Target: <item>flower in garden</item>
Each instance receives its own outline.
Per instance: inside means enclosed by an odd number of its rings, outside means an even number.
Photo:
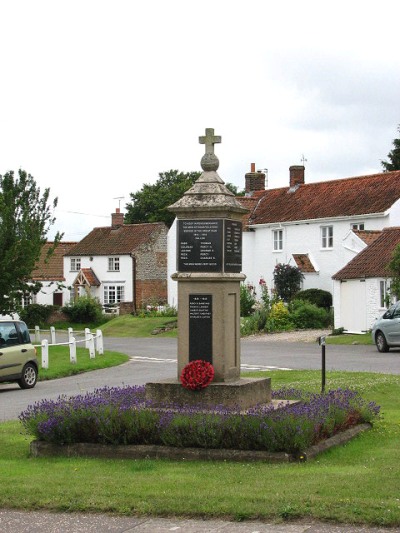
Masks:
[[[214,369],[211,363],[203,360],[195,360],[187,364],[183,369],[180,378],[182,385],[186,388],[190,390],[198,390],[202,389],[206,387],[210,384],[214,377]]]

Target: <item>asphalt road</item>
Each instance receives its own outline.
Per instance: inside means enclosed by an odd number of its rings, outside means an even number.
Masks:
[[[0,384],[0,421],[15,419],[29,405],[42,399],[54,399],[61,395],[74,395],[88,392],[100,387],[106,386],[140,385],[150,381],[177,376],[176,356],[177,352],[177,340],[166,338],[106,338],[104,339],[105,349],[127,353],[132,358],[126,364],[108,369],[94,371],[66,378],[38,383],[34,389],[22,390],[15,384]],[[318,343],[290,342],[267,342],[254,339],[244,339],[241,344],[242,356],[241,355],[242,371],[278,369],[321,369],[321,348]],[[400,374],[400,350],[393,350],[386,354],[379,354],[374,346],[336,346],[326,345],[326,370],[363,371],[367,372]]]

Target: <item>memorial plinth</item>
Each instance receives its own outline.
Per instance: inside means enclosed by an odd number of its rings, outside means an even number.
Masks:
[[[200,403],[207,405],[236,405],[247,408],[258,403],[267,403],[271,400],[270,379],[256,380],[240,380],[240,283],[246,279],[242,271],[242,218],[247,211],[227,188],[217,172],[219,162],[214,152],[214,143],[221,142],[221,138],[214,135],[214,130],[206,128],[206,135],[198,140],[207,147],[201,162],[203,173],[191,188],[176,203],[168,208],[177,215],[177,272],[171,276],[178,284],[178,379],[146,384],[146,396],[157,404],[168,402],[185,404]],[[189,362],[200,359],[210,362],[214,368],[214,381],[205,389],[198,391],[189,391],[183,388],[179,380],[182,370]]]

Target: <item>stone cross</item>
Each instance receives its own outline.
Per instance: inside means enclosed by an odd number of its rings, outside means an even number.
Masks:
[[[206,147],[205,153],[208,154],[214,154],[214,144],[217,143],[221,143],[221,136],[215,136],[214,133],[214,129],[212,128],[206,128],[205,133],[206,131],[206,136],[200,136],[199,139],[199,143],[201,144],[205,144],[205,149]]]

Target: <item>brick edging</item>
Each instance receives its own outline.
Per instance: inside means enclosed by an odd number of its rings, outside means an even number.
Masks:
[[[298,462],[308,460],[329,449],[349,441],[360,433],[371,428],[371,424],[359,424],[311,447],[301,453],[294,455],[283,452],[274,453],[262,451],[219,449],[183,448],[155,445],[109,445],[86,443],[81,443],[61,445],[35,440],[30,443],[30,456],[35,457],[52,457],[56,456],[75,457],[88,457],[110,459],[139,459],[150,458],[154,459],[193,460],[212,460],[217,461],[222,460],[246,462],[262,461],[271,463]]]

